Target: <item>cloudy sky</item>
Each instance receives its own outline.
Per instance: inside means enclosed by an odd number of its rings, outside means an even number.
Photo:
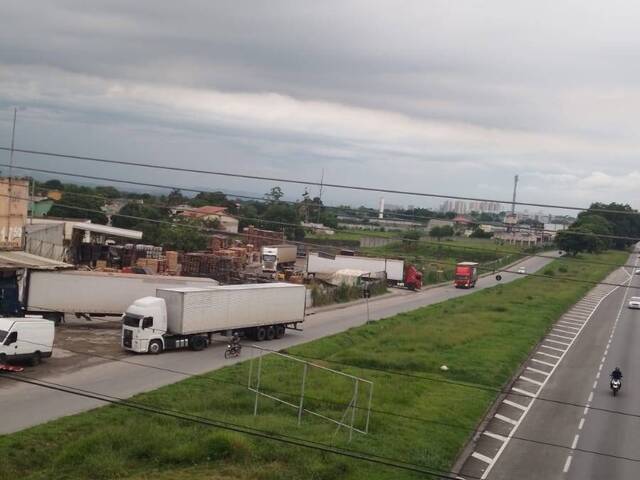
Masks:
[[[576,205],[615,200],[640,205],[637,193],[640,182],[640,29],[640,2],[551,1],[400,1],[169,1],[3,0],[0,36],[0,146],[9,145],[13,106],[19,107],[16,147],[145,162],[319,181],[323,167],[328,182],[503,199],[510,197],[513,174],[520,174],[520,201]],[[264,193],[272,184],[109,166],[16,154],[15,164],[183,186]],[[325,203],[376,204],[378,195],[328,189]],[[440,201],[386,196],[388,202],[431,206]],[[290,198],[302,194],[303,186],[281,185]],[[9,155],[0,151],[0,162],[7,163]]]

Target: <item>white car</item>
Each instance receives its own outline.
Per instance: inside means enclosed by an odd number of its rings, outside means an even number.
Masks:
[[[635,274],[638,275],[640,274],[640,268],[639,268],[635,270]]]
[[[632,309],[640,309],[640,297],[631,297],[628,304],[628,307]]]
[[[519,267],[517,271],[518,274],[526,274],[526,268],[524,267]]]

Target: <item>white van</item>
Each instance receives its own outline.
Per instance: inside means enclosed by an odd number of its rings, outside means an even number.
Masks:
[[[30,361],[31,366],[39,364],[42,358],[50,357],[52,353],[54,337],[54,322],[41,318],[43,317],[35,317],[5,318],[0,318],[0,363],[15,361],[26,360]]]

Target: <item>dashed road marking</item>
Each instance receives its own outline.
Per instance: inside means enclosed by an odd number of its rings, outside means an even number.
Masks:
[[[588,399],[588,403],[591,403],[593,399],[594,394],[593,391],[590,394]]]
[[[513,425],[517,425],[518,422],[517,421],[498,413],[494,415],[494,418],[496,418],[507,423],[509,423]]]
[[[581,418],[578,428],[578,430],[582,430],[583,427],[585,422],[585,418],[583,418],[585,417]]]
[[[527,407],[520,404],[516,402],[511,401],[511,400],[506,399],[502,401],[504,402],[503,403],[512,407],[525,411],[527,410]]]
[[[502,442],[506,441],[507,437],[497,434],[488,431],[484,431],[483,434],[488,436],[497,440],[504,441]]]
[[[571,448],[573,450],[575,450],[576,447],[579,439],[579,434],[576,434],[573,441]]]
[[[489,457],[474,451],[472,454],[473,457],[488,464],[491,464],[493,461],[493,459]]]
[[[569,470],[571,465],[572,460],[572,456],[570,455],[569,455],[566,460],[563,470],[563,473],[568,473]]]

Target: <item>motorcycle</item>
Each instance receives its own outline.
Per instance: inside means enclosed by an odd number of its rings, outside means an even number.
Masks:
[[[612,378],[610,382],[610,387],[612,391],[614,396],[616,396],[621,387],[621,380],[619,379],[614,379]]]
[[[239,344],[236,345],[228,344],[227,348],[224,355],[226,359],[239,356],[241,352],[241,345]]]

